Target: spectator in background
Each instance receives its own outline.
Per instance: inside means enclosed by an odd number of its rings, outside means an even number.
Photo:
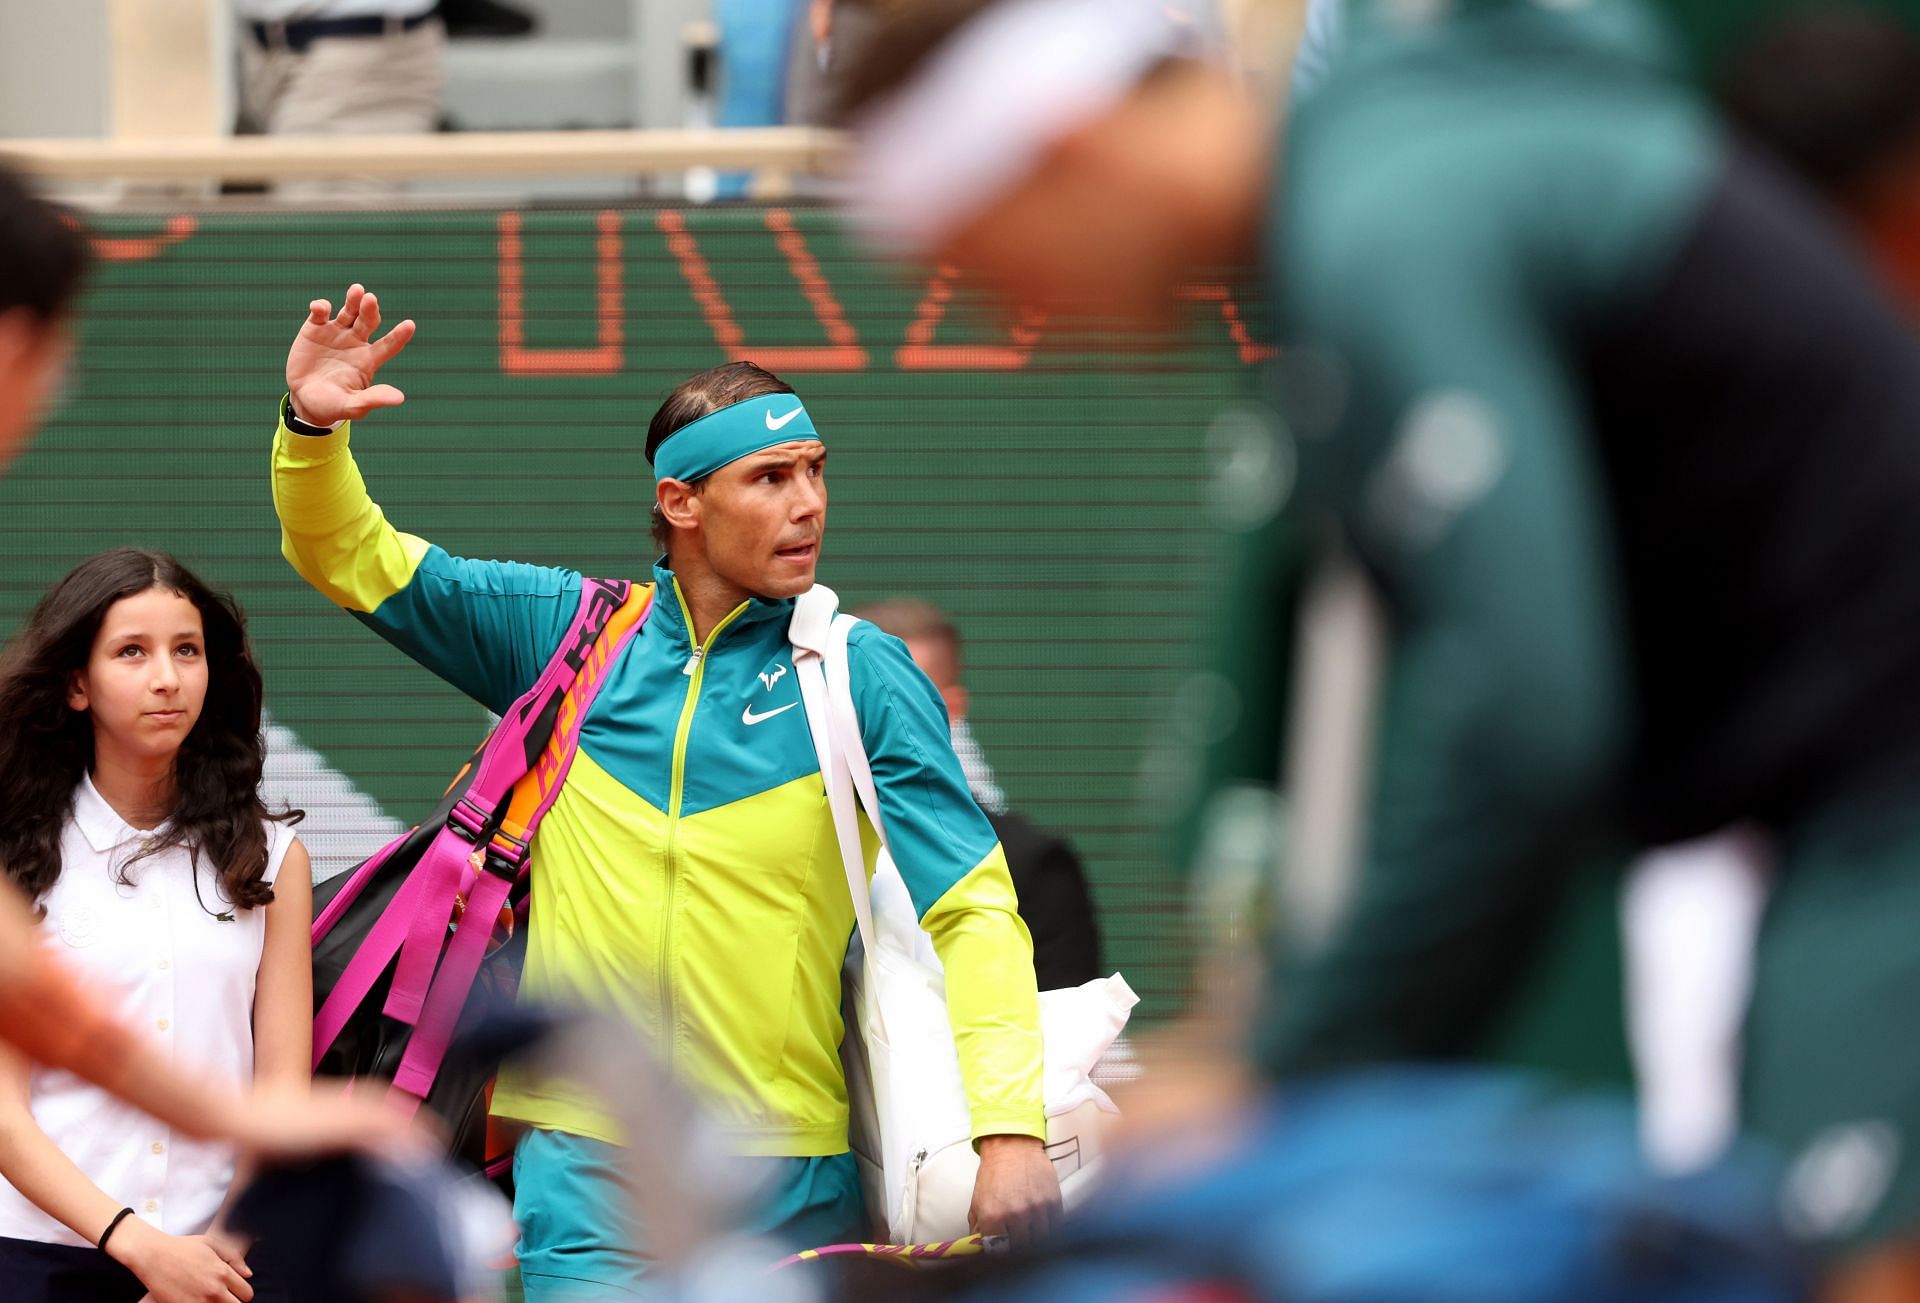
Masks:
[[[438,129],[442,112],[446,31],[433,0],[235,0],[242,21],[240,111],[243,130],[272,135],[423,134]],[[378,193],[391,186],[329,180],[279,185],[276,193],[289,198]]]
[[[852,613],[903,640],[915,664],[930,678],[947,706],[954,749],[975,799],[987,815],[1005,850],[1018,899],[1018,908],[1032,935],[1036,975],[1041,991],[1076,986],[1102,975],[1097,920],[1081,864],[1071,845],[1008,809],[1007,800],[968,725],[969,692],[963,682],[962,637],[947,615],[931,603],[915,598],[899,598],[867,604]]]
[[[802,22],[795,22],[790,47],[786,89],[786,121],[798,124],[819,124],[829,121],[839,73],[858,60],[869,42],[891,16],[895,15],[905,0],[807,0]]]
[[[532,35],[539,24],[532,14],[513,5],[502,3],[498,0],[438,0],[435,10],[442,20],[450,38],[514,38]]]

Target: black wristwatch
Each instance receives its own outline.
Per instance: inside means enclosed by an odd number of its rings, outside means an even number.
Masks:
[[[283,395],[282,416],[283,422],[289,431],[296,434],[311,437],[321,437],[333,433],[335,427],[317,426],[302,419],[296,415],[291,400],[291,395]]]

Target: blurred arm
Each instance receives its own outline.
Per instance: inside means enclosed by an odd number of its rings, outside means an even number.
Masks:
[[[87,998],[69,975],[44,953],[25,902],[9,883],[0,883],[0,1037],[29,1059],[72,1072],[104,1088],[169,1125],[198,1138],[227,1134],[237,1104],[229,1095],[179,1075],[162,1055]]]

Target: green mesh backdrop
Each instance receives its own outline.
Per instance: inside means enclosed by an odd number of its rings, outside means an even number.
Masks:
[[[1175,890],[1164,859],[1162,784],[1142,778],[1147,745],[1170,726],[1172,689],[1195,649],[1209,577],[1204,452],[1209,421],[1249,390],[1260,347],[1247,336],[1239,293],[1202,284],[1173,336],[1146,341],[994,317],[950,277],[908,274],[863,259],[828,213],[803,209],[629,209],[113,217],[94,222],[99,263],[79,321],[80,345],[64,401],[0,489],[0,626],[11,632],[43,589],[84,554],[127,542],[169,550],[244,602],[267,681],[273,792],[310,810],[304,833],[323,875],[338,871],[427,810],[487,722],[481,709],[407,661],[303,584],[281,560],[265,470],[287,346],[311,297],[338,298],[353,279],[377,290],[388,320],[417,318],[419,337],[383,375],[407,391],[405,408],[360,423],[354,446],[374,496],[397,525],[461,554],[567,565],[601,575],[644,575],[652,486],[641,450],[646,422],[665,391],[693,371],[745,356],[793,381],[835,447],[823,577],[848,603],[911,592],[945,606],[965,634],[975,733],[1015,809],[1072,837],[1090,873],[1108,954],[1143,994],[1146,1018],[1169,1014],[1187,985]]]

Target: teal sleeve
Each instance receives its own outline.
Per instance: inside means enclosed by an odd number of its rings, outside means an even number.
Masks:
[[[397,648],[495,713],[501,713],[535,683],[577,613],[583,580],[576,571],[527,564],[456,557],[430,545],[408,582],[368,613],[355,615]]]
[[[937,690],[912,660],[902,641],[863,621],[849,637],[850,675],[862,734],[872,768],[890,851],[917,909],[922,916],[997,847],[997,836],[972,796],[952,745],[948,716]]]

